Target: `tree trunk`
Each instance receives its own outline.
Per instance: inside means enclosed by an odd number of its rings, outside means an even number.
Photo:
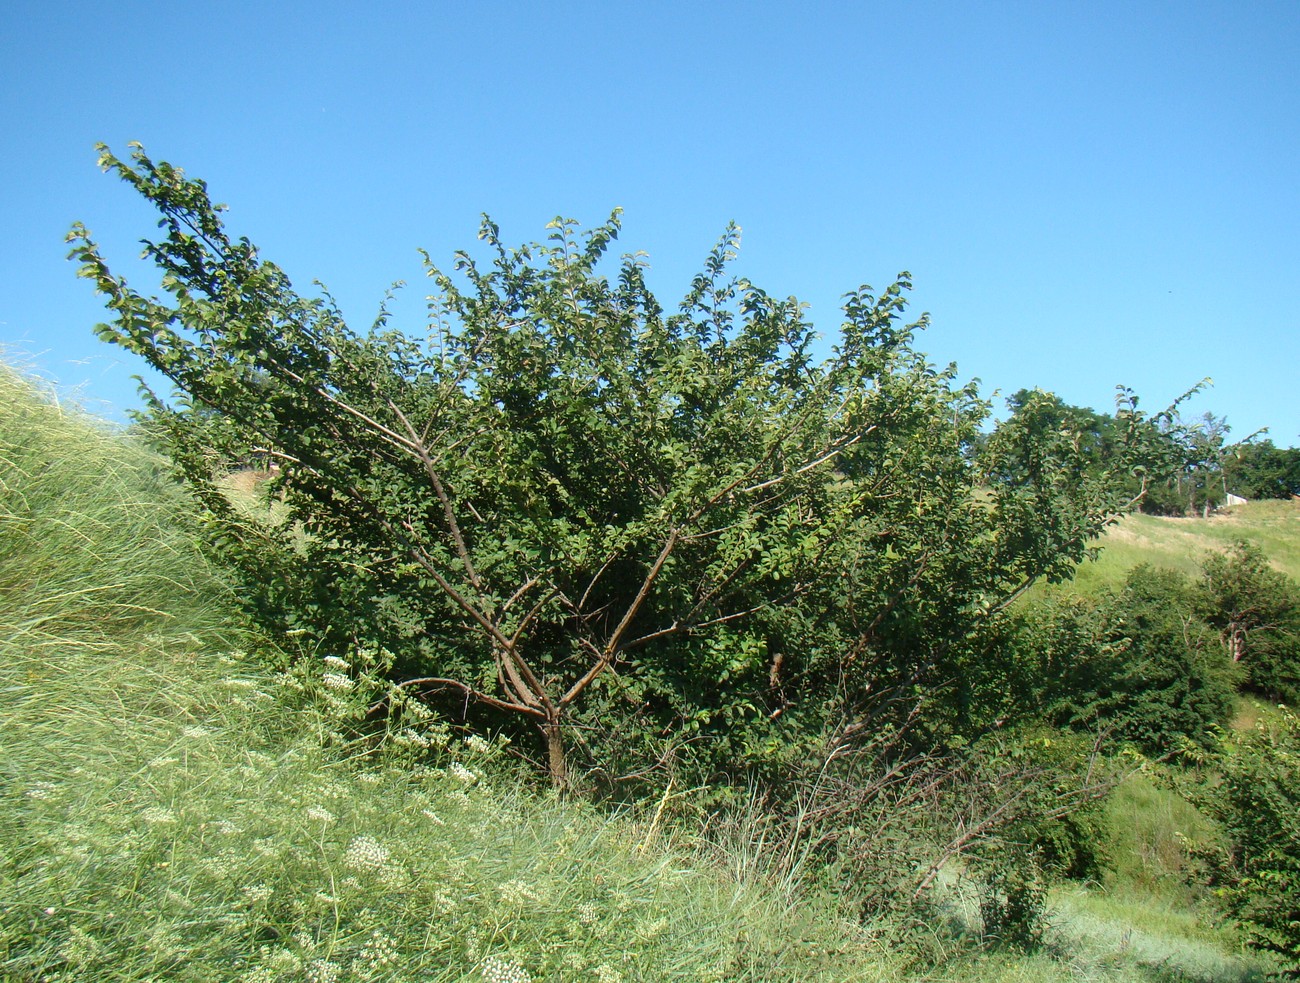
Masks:
[[[1236,663],[1240,662],[1244,656],[1246,651],[1247,634],[1245,629],[1235,625],[1230,628],[1229,645],[1229,649],[1232,661]]]
[[[562,789],[567,787],[569,778],[560,722],[558,714],[546,721],[541,727],[545,740],[547,749],[549,774],[555,787]]]

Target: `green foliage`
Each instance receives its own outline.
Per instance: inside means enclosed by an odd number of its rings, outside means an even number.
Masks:
[[[0,762],[0,978],[8,980],[159,980],[320,981],[325,979],[461,981],[517,970],[515,978],[626,980],[872,980],[898,977],[901,961],[883,957],[869,934],[837,917],[835,899],[797,895],[758,869],[738,880],[715,861],[719,846],[660,836],[632,815],[611,816],[577,802],[526,793],[509,775],[501,742],[453,738],[446,725],[412,702],[387,726],[356,739],[359,720],[388,685],[356,654],[304,662],[278,674],[245,653],[222,588],[176,521],[183,498],[161,478],[163,463],[117,432],[56,404],[7,370],[0,377],[0,433],[5,502],[0,601],[0,689],[5,696]]]
[[[1241,443],[1232,448],[1224,462],[1224,475],[1229,489],[1232,493],[1248,499],[1288,499],[1300,494],[1300,448],[1277,448],[1270,439]]]
[[[203,184],[137,150],[129,164],[101,149],[101,162],[158,207],[165,236],[145,249],[160,271],[167,302],[139,294],[113,275],[83,228],[72,231],[73,251],[117,318],[100,336],[140,355],[183,393],[170,404],[150,393],[153,423],[204,507],[214,551],[239,574],[255,617],[271,632],[306,631],[325,652],[356,644],[388,655],[395,680],[447,711],[457,708],[481,727],[540,732],[551,778],[569,783],[575,753],[589,779],[616,791],[682,771],[714,785],[727,774],[780,774],[825,743],[910,714],[924,688],[965,673],[984,624],[1038,577],[1065,578],[1106,523],[1132,503],[1122,485],[1150,458],[1152,423],[1123,392],[1105,474],[1083,468],[1087,449],[1014,419],[982,441],[988,406],[911,346],[927,319],[904,321],[906,275],[878,295],[864,287],[848,295],[837,343],[825,362],[811,358],[814,334],[795,299],[779,300],[727,272],[739,235],[730,227],[673,315],[647,291],[641,258],[629,255],[606,275],[603,258],[620,230],[617,217],[585,234],[557,219],[546,242],[509,250],[485,219],[486,264],[459,252],[454,276],[426,263],[435,290],[426,331],[413,335],[390,328],[385,310],[368,333],[353,332],[328,300],[305,299],[247,240],[230,240]],[[274,456],[290,524],[256,526],[220,494],[221,468],[255,453]],[[933,702],[932,733],[952,732],[941,700]]]
[[[1219,732],[1231,718],[1239,675],[1214,640],[1212,630],[1195,616],[1197,596],[1192,583],[1183,575],[1142,565],[1129,572],[1121,588],[1089,598],[1066,596],[1043,601],[1025,613],[1018,638],[1027,696],[1048,719],[1085,732],[1106,731],[1152,755],[1163,755],[1190,746],[1215,748]]]
[[[1300,699],[1300,585],[1272,567],[1262,551],[1248,542],[1238,541],[1225,553],[1210,553],[1204,560],[1198,607],[1203,618],[1218,632],[1228,659],[1245,667],[1250,684],[1256,691],[1291,702]]]
[[[1230,453],[1224,442],[1229,429],[1225,421],[1208,413],[1188,423],[1172,411],[1143,421],[1148,452],[1143,472],[1130,478],[1128,488],[1144,512],[1161,515],[1197,514],[1217,507],[1225,498],[1224,463]],[[1036,451],[1009,455],[1007,461],[1013,473],[1041,466],[1043,455],[1066,449],[1079,478],[1109,481],[1117,464],[1124,471],[1123,447],[1134,424],[1123,405],[1114,416],[1067,404],[1050,393],[1022,389],[1007,400],[1015,423],[1038,438]],[[1178,403],[1201,390],[1206,381],[1184,394]]]
[[[1242,980],[1249,977],[1218,952],[1220,937],[1185,913],[1154,923],[1150,903],[1101,918],[1051,917],[1048,941],[1070,960],[978,951],[964,928],[960,895],[937,890],[926,922],[848,918],[862,897],[851,880],[817,887],[807,849],[779,855],[766,848],[781,817],[759,813],[746,823],[700,822],[671,787],[651,810],[611,815],[574,799],[526,792],[511,777],[509,744],[459,736],[415,701],[391,696],[395,712],[381,725],[362,726],[377,698],[392,692],[381,653],[339,649],[276,673],[242,650],[247,639],[223,603],[227,595],[176,520],[178,498],[160,477],[159,462],[116,433],[40,398],[22,382],[1,401],[7,532],[21,530],[23,548],[5,552],[0,582],[25,588],[0,592],[0,687],[6,698],[0,754],[0,978],[20,980],[236,980],[243,981],[556,979],[733,981],[1030,980],[1176,978]],[[1031,818],[1068,786],[1047,783],[1043,768],[1086,759],[1079,743],[1038,740],[994,767],[984,753],[928,772],[887,800],[905,806],[885,832],[897,844],[952,817],[989,816],[1001,785],[1020,819]],[[924,778],[956,775],[934,811]],[[873,841],[865,828],[855,834],[866,853]],[[130,608],[148,589],[149,611]]]
[[[1293,713],[1284,710],[1274,726],[1263,725],[1239,737],[1223,765],[1223,780],[1212,802],[1232,844],[1232,852],[1220,893],[1230,913],[1242,922],[1254,946],[1282,955],[1290,976],[1300,976],[1300,724]]]
[[[1047,895],[1047,884],[1032,853],[1022,850],[1008,852],[988,875],[981,900],[980,908],[983,931],[987,943],[1024,952],[1034,952],[1042,946]]]

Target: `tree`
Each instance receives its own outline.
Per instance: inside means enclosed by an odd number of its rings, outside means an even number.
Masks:
[[[618,215],[587,233],[557,218],[545,243],[508,250],[486,218],[480,231],[491,265],[458,252],[452,276],[425,259],[435,291],[426,332],[414,337],[391,328],[384,308],[368,333],[352,331],[329,300],[307,299],[245,239],[231,240],[203,184],[136,148],[128,164],[101,147],[101,161],[159,209],[164,237],[146,245],[169,299],[145,298],[112,273],[84,228],[72,229],[73,253],[117,317],[99,335],[138,354],[177,386],[183,401],[146,392],[152,419],[205,508],[216,549],[244,575],[255,615],[269,628],[305,630],[325,650],[349,644],[386,652],[396,690],[495,715],[495,726],[538,728],[553,781],[569,782],[573,747],[607,770],[620,750],[660,758],[707,734],[713,762],[780,761],[792,744],[836,727],[841,735],[865,728],[887,694],[906,694],[959,667],[975,627],[1041,576],[1065,577],[1102,527],[1132,502],[1121,487],[1147,451],[1133,398],[1109,479],[1080,478],[1070,449],[1055,447],[1044,465],[979,493],[1011,444],[1032,450],[1041,438],[1010,424],[972,454],[988,405],[911,347],[926,318],[904,322],[907,274],[878,295],[865,286],[847,296],[838,341],[824,362],[812,358],[815,335],[796,299],[777,299],[727,272],[740,232],[731,226],[672,315],[647,290],[641,258],[627,255],[607,279],[604,258],[619,231]],[[278,488],[306,540],[232,510],[215,484],[212,459],[265,448],[282,464]]]
[[[1243,663],[1254,687],[1272,696],[1293,699],[1300,694],[1300,586],[1282,573],[1272,568],[1262,550],[1246,541],[1237,541],[1226,553],[1211,553],[1203,561],[1199,600],[1202,616],[1219,634],[1224,649],[1232,663]]]
[[[1222,657],[1212,629],[1197,617],[1195,585],[1183,574],[1142,565],[1130,571],[1121,585],[1092,597],[1068,596],[1041,600],[1019,616],[1015,642],[1020,647],[1019,676],[1003,689],[1033,703],[1035,711],[1025,714],[1085,733],[1108,732],[1114,739],[1131,743],[1150,755],[1163,755],[1189,744],[1216,747],[1218,731],[1228,724],[1234,709],[1238,672]]]
[[[1231,448],[1225,460],[1224,469],[1225,480],[1230,491],[1246,499],[1286,499],[1300,494],[1300,448],[1278,448],[1269,440],[1240,443]]]

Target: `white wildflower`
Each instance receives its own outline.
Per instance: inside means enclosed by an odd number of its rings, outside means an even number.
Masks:
[[[326,808],[317,805],[308,808],[305,813],[308,819],[319,821],[323,823],[329,823],[335,821],[337,817]]]
[[[264,884],[244,886],[242,892],[250,903],[256,904],[264,901],[271,897],[273,890],[268,886]]]
[[[586,926],[594,923],[600,918],[600,908],[595,902],[587,901],[580,904],[577,909],[577,915],[579,922]]]
[[[328,666],[335,669],[346,671],[351,669],[351,664],[338,656],[330,655],[324,657],[322,661]]]
[[[198,867],[218,877],[228,877],[233,875],[235,867],[230,858],[224,855],[201,858],[198,861]]]
[[[375,929],[368,940],[364,943],[361,949],[361,959],[373,970],[395,965],[398,957],[397,941],[379,929]]]
[[[430,747],[432,742],[425,736],[411,728],[405,728],[393,736],[394,743],[402,746],[426,748]]]
[[[418,720],[427,720],[433,717],[433,712],[421,703],[415,700],[408,700],[404,705],[404,709]]]
[[[451,775],[463,784],[468,785],[472,784],[477,780],[478,776],[468,768],[458,762],[453,762],[448,769]]]
[[[340,673],[330,672],[325,672],[321,678],[322,684],[328,689],[345,692],[354,688],[354,681],[349,677]]]
[[[227,678],[222,680],[223,685],[233,689],[252,689],[256,687],[257,681],[244,678]]]
[[[86,931],[77,926],[71,926],[69,930],[69,938],[60,951],[64,958],[74,966],[83,967],[93,962],[102,955],[102,945]]]
[[[364,772],[357,776],[357,780],[364,784],[374,785],[382,782],[382,776],[373,772]]]
[[[624,979],[623,974],[606,963],[599,965],[595,971],[596,980],[600,983],[623,983]]]
[[[532,887],[522,880],[514,879],[497,886],[503,900],[510,904],[523,905],[536,902],[541,900],[539,895]]]
[[[378,871],[389,861],[390,851],[371,836],[361,835],[351,840],[344,857],[344,865],[350,869],[358,871]]]
[[[477,734],[472,734],[465,738],[465,744],[474,752],[480,754],[484,754],[488,752],[491,746],[489,742],[481,736]]]
[[[42,800],[49,799],[57,789],[56,785],[52,783],[44,781],[38,781],[29,786],[25,793],[27,798],[38,800]]]
[[[340,979],[341,965],[328,960],[315,960],[307,966],[306,980],[310,983],[336,983]]]
[[[164,824],[173,824],[177,822],[177,816],[171,811],[160,807],[152,806],[142,810],[140,814],[142,819],[151,824],[161,825]]]
[[[532,983],[532,977],[525,968],[515,961],[501,958],[496,956],[489,956],[482,964],[482,975],[486,983]]]
[[[181,730],[181,734],[186,737],[195,738],[200,738],[208,736],[211,732],[208,729],[198,725],[185,726]]]
[[[653,920],[641,922],[636,929],[637,936],[648,941],[654,939],[665,931],[667,927],[667,921],[663,918],[658,918]]]
[[[437,826],[445,826],[445,821],[430,809],[423,809],[421,813]]]

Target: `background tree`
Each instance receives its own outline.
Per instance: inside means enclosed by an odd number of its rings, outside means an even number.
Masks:
[[[1300,448],[1278,448],[1268,439],[1245,442],[1231,448],[1224,461],[1224,474],[1229,491],[1247,499],[1286,499],[1300,494]]]
[[[1243,664],[1253,687],[1266,695],[1294,701],[1300,694],[1300,586],[1270,565],[1262,549],[1240,540],[1227,553],[1210,553],[1203,562],[1198,606],[1203,617],[1219,634],[1224,652],[1232,662]]]
[[[917,700],[982,656],[979,629],[1039,577],[1065,578],[1101,528],[1135,501],[1125,483],[1150,460],[1151,422],[1124,392],[1108,469],[1088,471],[1086,445],[1013,419],[973,452],[988,405],[911,347],[926,319],[904,321],[906,274],[879,295],[864,287],[848,295],[837,342],[824,362],[811,357],[815,335],[794,298],[779,300],[727,272],[739,235],[729,229],[672,315],[647,290],[640,258],[628,255],[605,276],[603,259],[619,230],[617,217],[585,234],[557,219],[545,243],[507,250],[489,220],[481,228],[488,264],[458,252],[452,275],[425,260],[435,291],[426,328],[413,336],[391,328],[384,309],[369,332],[352,331],[328,299],[307,299],[245,239],[229,239],[204,184],[136,149],[129,164],[101,148],[101,161],[159,209],[164,237],[145,245],[168,299],[142,296],[111,272],[84,228],[70,233],[74,253],[117,317],[100,335],[138,354],[177,386],[183,400],[147,393],[152,421],[204,507],[213,548],[243,575],[253,612],[267,629],[305,631],[323,653],[356,646],[379,654],[394,681],[393,705],[414,694],[506,730],[537,729],[553,781],[570,782],[574,748],[607,777],[696,754],[706,769],[782,768],[808,746],[836,746]],[[251,447],[267,450],[283,466],[275,486],[299,527],[252,522],[221,495],[218,461],[234,461]]]

